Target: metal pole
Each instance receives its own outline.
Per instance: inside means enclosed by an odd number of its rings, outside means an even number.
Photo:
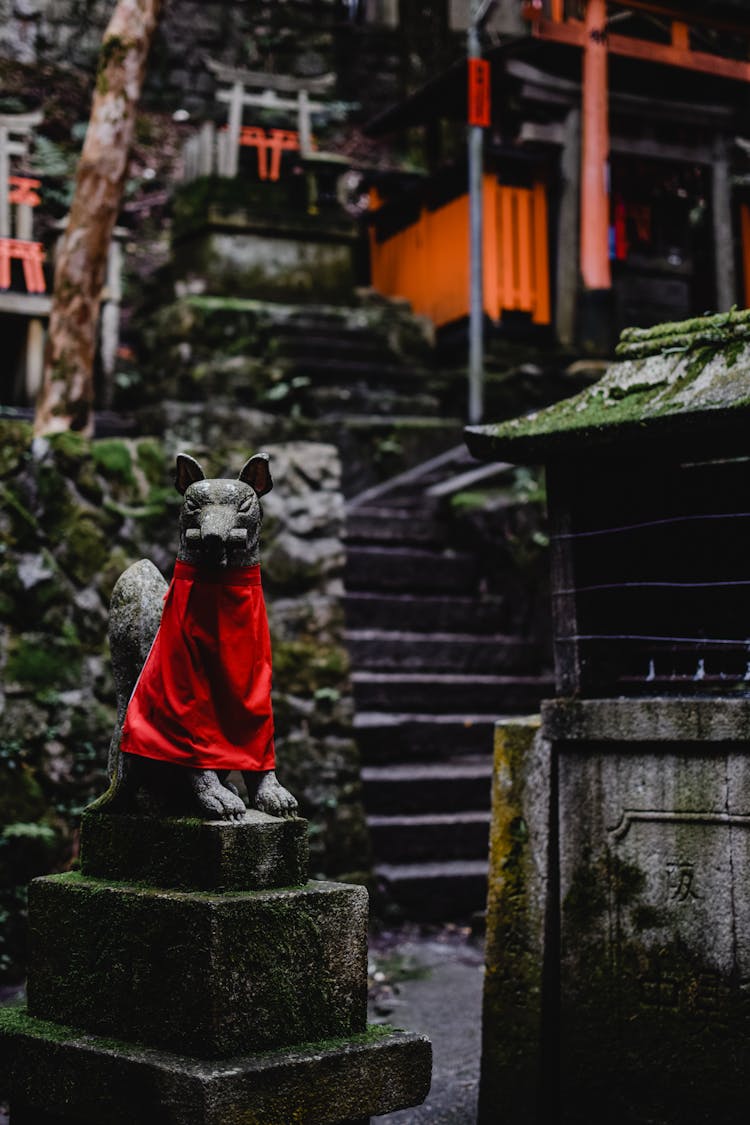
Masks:
[[[471,425],[481,423],[483,412],[483,259],[482,250],[483,228],[482,167],[483,145],[483,131],[481,126],[469,125],[468,130],[468,176],[470,223],[470,270],[468,420]],[[485,6],[480,0],[473,0],[467,39],[468,59],[479,58],[481,54],[479,31],[480,10]]]

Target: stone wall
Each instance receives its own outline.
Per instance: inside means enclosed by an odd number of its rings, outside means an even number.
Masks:
[[[171,431],[165,443],[152,439],[86,441],[73,433],[31,443],[27,424],[0,422],[0,811],[0,978],[11,979],[22,972],[24,885],[35,874],[68,867],[76,854],[78,813],[105,785],[105,761],[114,718],[114,698],[105,640],[108,598],[116,578],[130,562],[146,556],[168,574],[177,544],[176,520],[180,499],[171,482],[173,456],[184,431]],[[338,597],[343,556],[340,535],[343,509],[337,456],[333,447],[311,443],[261,445],[262,435],[245,426],[242,442],[216,442],[210,452],[202,442],[179,444],[199,459],[208,473],[236,473],[253,448],[269,448],[276,488],[265,500],[264,575],[275,660],[274,694],[280,776],[299,798],[303,814],[311,817],[312,873],[362,878],[369,859],[363,811],[359,801],[359,766],[351,731],[351,700]]]
[[[318,74],[334,69],[336,46],[333,31],[344,22],[344,6],[333,2],[303,3],[276,3],[260,0],[248,4],[245,0],[167,0],[152,51],[145,102],[155,104],[181,103],[188,110],[205,107],[207,95],[213,92],[214,82],[205,65],[205,57],[240,66],[262,65],[272,55],[278,69],[300,74]],[[28,64],[53,63],[94,71],[99,45],[113,8],[112,0],[0,0],[0,56]]]
[[[144,100],[145,106],[203,112],[212,101],[214,82],[204,63],[207,57],[233,65],[300,75],[316,75],[331,71],[338,75],[338,96],[361,104],[364,117],[373,115],[419,85],[463,50],[463,35],[449,29],[445,5],[424,5],[414,0],[400,0],[400,26],[376,19],[353,25],[349,20],[345,4],[335,0],[166,0],[152,50]],[[101,38],[113,8],[112,0],[0,0],[0,57],[27,64],[56,64],[94,72]]]

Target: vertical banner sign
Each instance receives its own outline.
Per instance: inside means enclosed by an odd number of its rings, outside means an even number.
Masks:
[[[468,125],[486,127],[490,125],[490,65],[488,61],[480,58],[469,58],[468,63]]]

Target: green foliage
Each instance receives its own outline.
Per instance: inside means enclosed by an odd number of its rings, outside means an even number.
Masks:
[[[301,639],[290,641],[278,641],[273,643],[274,683],[279,690],[297,695],[312,695],[318,700],[333,700],[332,692],[338,700],[342,679],[348,671],[348,657],[346,651],[336,646],[322,645],[311,639]]]
[[[16,471],[28,454],[32,438],[32,428],[29,423],[13,421],[0,421],[0,476],[7,476]]]
[[[519,467],[513,470],[513,479],[511,487],[511,493],[514,499],[521,503],[544,503],[546,499],[546,492],[543,474],[542,470],[526,467]]]
[[[489,495],[487,491],[477,490],[468,490],[456,493],[450,498],[450,506],[452,511],[457,514],[479,510],[483,509],[487,506]]]
[[[138,465],[151,485],[163,488],[166,480],[166,459],[163,444],[153,439],[146,439],[139,441],[136,450],[136,456]]]
[[[11,650],[6,664],[6,677],[8,681],[34,688],[64,687],[75,684],[80,668],[80,659],[70,650],[73,646],[67,641],[33,635],[22,635]]]
[[[58,839],[54,829],[47,824],[39,822],[18,822],[6,826],[3,830],[1,835],[3,840],[33,840],[48,843],[53,843]]]
[[[91,451],[97,468],[106,478],[126,484],[133,484],[134,480],[130,450],[125,443],[117,439],[101,439],[92,443]]]

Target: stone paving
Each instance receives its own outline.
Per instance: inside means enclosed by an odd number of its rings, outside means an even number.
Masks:
[[[411,928],[372,936],[370,944],[370,972],[371,986],[370,1019],[427,1034],[432,1039],[434,1056],[432,1089],[423,1105],[372,1119],[382,1125],[475,1125],[478,1089],[481,1034],[481,1006],[484,958],[483,947],[465,928],[448,926],[429,930]]]

